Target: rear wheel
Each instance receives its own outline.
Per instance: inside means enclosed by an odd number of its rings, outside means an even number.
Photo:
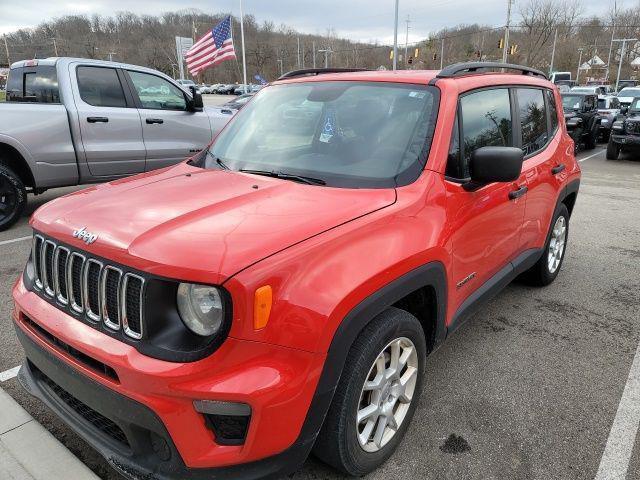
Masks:
[[[585,148],[591,150],[595,148],[597,144],[597,140],[599,136],[599,128],[594,128],[589,134],[585,140]]]
[[[617,160],[619,156],[620,150],[620,145],[615,142],[610,138],[608,142],[607,148],[606,151],[606,159],[609,160]]]
[[[350,351],[330,408],[314,447],[314,454],[323,461],[349,475],[360,476],[370,472],[384,463],[393,453],[402,439],[414,414],[421,391],[426,355],[426,344],[423,330],[420,323],[415,317],[404,310],[389,308],[380,314],[360,333]]]
[[[10,168],[0,165],[0,231],[3,231],[11,227],[20,217],[27,203],[27,195],[25,187],[19,176],[14,173]]]
[[[534,266],[533,266],[522,275],[522,279],[527,283],[538,286],[546,286],[553,282],[557,276],[561,268],[564,258],[568,238],[569,224],[569,213],[566,205],[561,203],[557,209],[551,223],[551,228],[548,235],[543,254]]]

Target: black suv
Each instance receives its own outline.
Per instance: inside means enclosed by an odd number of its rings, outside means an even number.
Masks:
[[[617,160],[620,152],[624,150],[635,150],[640,149],[640,97],[635,97],[628,107],[625,106],[621,108],[620,113],[612,124],[611,133],[607,147],[606,156],[608,160]]]
[[[580,144],[584,143],[586,149],[591,149],[595,148],[599,134],[601,120],[598,114],[597,105],[597,95],[585,93],[568,92],[561,94],[567,129],[575,144],[576,153]]]

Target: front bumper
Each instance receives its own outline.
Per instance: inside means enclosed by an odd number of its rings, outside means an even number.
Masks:
[[[621,145],[625,145],[629,146],[640,147],[640,135],[621,135],[612,133],[610,137],[611,141]]]
[[[322,420],[315,417],[312,401],[317,402],[316,387],[325,356],[286,348],[229,338],[217,352],[202,361],[183,364],[166,362],[143,356],[132,347],[109,337],[67,315],[25,289],[20,280],[14,289],[15,306],[14,321],[18,336],[28,358],[20,372],[20,380],[27,390],[45,403],[124,475],[135,479],[269,478],[297,469],[309,453]],[[215,400],[241,402],[251,405],[252,415],[245,443],[237,446],[219,445],[204,419],[193,407],[193,400]],[[89,362],[81,361],[86,357],[106,366],[116,375],[103,375]],[[41,332],[52,335],[55,341]]]

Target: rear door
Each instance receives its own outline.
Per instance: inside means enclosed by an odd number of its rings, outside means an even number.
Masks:
[[[146,171],[151,170],[174,164],[187,158],[206,147],[210,141],[212,136],[209,118],[205,112],[195,112],[187,110],[187,102],[188,98],[185,92],[172,83],[158,75],[128,69],[126,73],[141,116],[144,142],[146,149]]]
[[[144,171],[146,153],[140,116],[126,87],[122,73],[117,69],[108,67],[85,65],[78,65],[75,69],[76,83],[72,81],[85,159],[92,176],[116,176],[132,174]]]

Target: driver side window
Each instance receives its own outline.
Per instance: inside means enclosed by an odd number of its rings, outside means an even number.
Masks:
[[[185,95],[183,91],[171,83],[160,77],[142,72],[128,71],[130,77],[143,109],[176,110],[186,110],[187,105]]]

